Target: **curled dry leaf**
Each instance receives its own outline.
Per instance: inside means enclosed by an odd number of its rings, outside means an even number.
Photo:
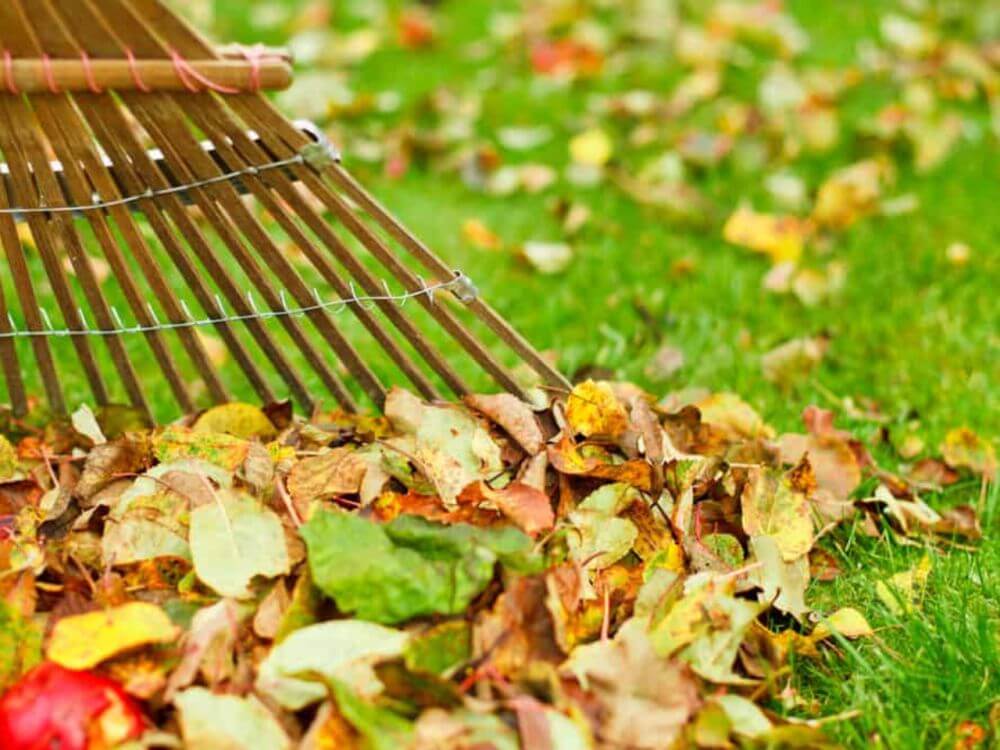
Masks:
[[[534,412],[530,406],[511,394],[497,394],[495,395],[469,395],[464,398],[466,404],[483,414],[505,430],[530,456],[534,456],[544,448],[545,439]]]

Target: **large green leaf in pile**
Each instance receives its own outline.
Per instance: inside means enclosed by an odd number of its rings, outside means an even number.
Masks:
[[[484,529],[464,524],[446,526],[412,516],[402,516],[384,525],[342,512],[320,511],[302,528],[301,533],[307,544],[309,563],[315,585],[335,600],[340,610],[369,621],[391,624],[426,614],[460,614],[489,582],[498,561],[520,572],[534,572],[540,561],[531,553],[532,541],[514,528]]]

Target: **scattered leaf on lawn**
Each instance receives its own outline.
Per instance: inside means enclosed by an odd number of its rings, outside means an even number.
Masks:
[[[563,243],[535,241],[527,241],[520,248],[520,255],[537,271],[542,274],[557,274],[567,269],[573,258],[573,251],[570,245]]]
[[[942,457],[950,466],[967,469],[977,474],[984,476],[991,481],[996,478],[998,464],[996,454],[992,444],[978,435],[970,429],[962,427],[948,431],[941,446]]]

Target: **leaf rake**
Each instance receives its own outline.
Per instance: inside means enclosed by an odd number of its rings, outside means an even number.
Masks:
[[[156,369],[174,397],[175,407],[157,403],[155,412],[196,410],[201,403],[228,401],[237,375],[265,403],[289,395],[309,412],[323,389],[346,411],[384,403],[387,379],[405,382],[428,400],[471,391],[458,358],[468,358],[500,388],[523,397],[523,387],[505,362],[524,362],[545,385],[566,387],[566,380],[480,297],[468,277],[445,264],[368,193],[341,164],[339,154],[315,126],[287,121],[260,92],[289,86],[292,68],[286,55],[260,47],[215,49],[158,0],[8,0],[0,4],[0,241],[0,361],[13,414],[22,416],[30,408],[24,367],[33,359],[51,410],[64,414],[68,405],[63,383],[67,369],[83,375],[98,406],[124,400],[151,416]],[[233,364],[221,367],[206,334],[212,331]],[[75,357],[54,352],[58,340],[68,341]],[[39,299],[52,296],[59,310],[50,313]],[[107,348],[107,359],[95,352],[97,342]]]

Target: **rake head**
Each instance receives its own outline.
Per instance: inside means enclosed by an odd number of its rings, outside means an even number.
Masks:
[[[64,382],[83,376],[97,405],[125,400],[148,414],[161,377],[182,412],[193,412],[203,401],[222,402],[248,387],[265,403],[290,395],[308,412],[324,389],[346,410],[356,410],[365,398],[380,408],[389,382],[404,382],[428,399],[468,393],[466,358],[503,390],[524,395],[507,363],[519,359],[549,386],[566,387],[565,380],[479,296],[470,280],[441,261],[356,182],[317,128],[287,121],[258,92],[290,83],[289,60],[263,48],[215,50],[156,0],[10,0],[0,6],[0,247],[0,361],[12,410],[19,415],[28,409],[26,369],[32,359],[52,411],[66,411]]]

